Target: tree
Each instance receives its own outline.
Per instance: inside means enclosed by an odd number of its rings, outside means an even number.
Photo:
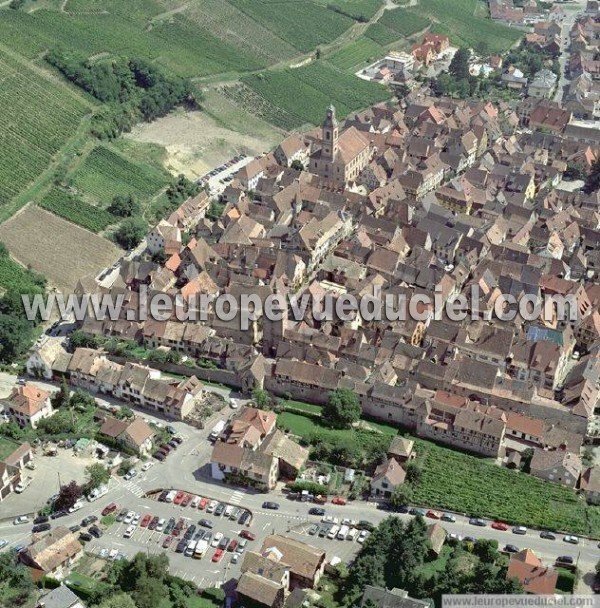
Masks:
[[[81,330],[75,330],[69,337],[69,348],[73,351],[77,348],[83,347],[84,348],[90,348],[94,349],[99,347],[99,341],[97,336],[88,333]]]
[[[119,195],[113,196],[113,198],[111,203],[107,209],[108,212],[116,216],[125,218],[140,214],[140,206],[131,194],[125,196]]]
[[[58,496],[53,505],[53,510],[56,512],[70,509],[82,495],[82,488],[74,480],[67,484],[62,486],[59,491]]]
[[[51,400],[52,407],[57,410],[63,407],[68,407],[70,402],[70,390],[65,380],[63,379],[60,389],[52,395]]]
[[[110,480],[110,472],[102,465],[97,462],[86,467],[85,471],[88,478],[86,485],[86,490],[88,492],[105,484]]]
[[[332,426],[339,428],[347,428],[360,419],[361,409],[358,398],[354,392],[349,389],[338,389],[333,391],[329,395],[328,401],[323,410],[323,418]]]
[[[114,235],[116,242],[125,249],[133,249],[142,241],[146,234],[147,230],[146,223],[140,218],[127,218],[121,222]]]
[[[133,464],[132,460],[128,458],[129,459],[124,459],[119,466],[118,470],[118,474],[121,475],[125,475],[133,466]]]
[[[413,491],[410,485],[406,484],[402,484],[395,487],[393,491],[390,500],[390,502],[393,507],[397,507],[409,505],[413,499]]]
[[[95,410],[96,406],[96,402],[94,397],[90,394],[80,389],[76,389],[71,396],[69,404],[71,408],[80,411],[86,411]]]
[[[33,340],[33,328],[32,323],[25,319],[12,314],[0,314],[0,362],[11,363],[26,353],[30,346]]]
[[[296,159],[297,160],[292,161],[291,165],[289,166],[293,169],[297,171],[303,171],[305,167],[301,161]]]
[[[585,193],[590,194],[599,190],[600,188],[600,157],[593,162],[589,173],[585,180],[585,183],[583,189]]]
[[[521,454],[521,470],[526,473],[530,473],[530,466],[532,458],[533,458],[534,452],[532,448],[526,448]]]
[[[462,47],[457,50],[450,63],[448,71],[456,80],[468,80],[470,74],[469,71],[469,61],[471,53],[467,48]]]
[[[420,481],[422,476],[422,469],[415,462],[411,462],[406,465],[406,481],[413,487],[417,485]]]
[[[494,563],[498,556],[498,543],[496,540],[488,539],[478,539],[475,543],[474,548],[474,552],[480,559],[483,563]]]
[[[34,590],[34,584],[29,569],[17,561],[12,552],[0,553],[0,605],[5,606],[17,606],[25,604],[31,597]]]
[[[124,593],[119,593],[108,598],[101,602],[98,608],[137,608],[135,603],[132,598],[128,595]]]
[[[135,415],[132,409],[127,406],[121,406],[116,415],[118,418],[125,419],[131,419],[135,417]]]
[[[354,599],[363,593],[365,586],[368,585],[385,587],[384,568],[385,560],[383,556],[370,554],[364,555],[361,553],[352,566],[349,574],[346,580],[346,585],[345,589],[348,599]],[[349,600],[346,605],[354,605]]]
[[[252,392],[252,397],[257,407],[261,409],[270,409],[272,402],[272,397],[268,391],[259,387],[255,387]]]

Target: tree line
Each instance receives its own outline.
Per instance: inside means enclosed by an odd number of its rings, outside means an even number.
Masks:
[[[92,117],[92,134],[101,139],[112,139],[129,130],[140,120],[151,121],[168,113],[177,106],[197,107],[198,98],[189,80],[167,74],[144,59],[120,57],[93,62],[82,56],[60,49],[53,49],[46,56],[46,61],[61,72],[67,79],[106,105]]]

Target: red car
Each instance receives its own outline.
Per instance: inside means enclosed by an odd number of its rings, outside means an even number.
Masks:
[[[332,503],[338,505],[345,505],[347,504],[346,499],[343,498],[338,496],[336,496],[332,499]]]
[[[204,510],[206,507],[208,503],[208,501],[206,498],[202,497],[198,506],[199,510]]]
[[[176,495],[173,501],[174,504],[179,506],[186,495],[185,492],[179,491]]]
[[[239,536],[246,539],[250,541],[254,541],[256,537],[255,534],[247,530],[241,530],[239,534]]]
[[[222,549],[216,549],[212,557],[212,562],[218,562],[222,559],[224,552]]]
[[[237,549],[238,545],[238,542],[235,540],[231,540],[231,541],[227,547],[227,551],[232,552],[233,552]]]
[[[441,514],[438,512],[433,510],[429,510],[428,512],[427,510],[426,516],[433,519],[441,519]]]
[[[492,528],[497,530],[504,531],[508,530],[508,525],[502,522],[498,522],[496,521],[491,524]]]
[[[103,509],[101,513],[102,516],[106,516],[111,514],[115,512],[118,508],[116,504],[115,503],[111,503]]]
[[[164,549],[168,549],[170,546],[173,540],[173,537],[169,535],[169,536],[166,537],[162,544],[162,546]]]
[[[158,516],[154,516],[148,525],[148,529],[153,530],[155,529],[157,525],[160,518]]]
[[[186,493],[181,502],[181,506],[184,507],[186,507],[190,502],[192,498],[190,495],[187,494]]]
[[[149,514],[145,514],[140,523],[140,527],[144,528],[147,527],[152,519],[152,516]]]

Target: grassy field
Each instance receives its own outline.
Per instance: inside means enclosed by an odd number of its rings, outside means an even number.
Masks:
[[[325,61],[317,61],[301,68],[250,75],[243,78],[243,82],[271,104],[282,109],[291,117],[296,127],[306,123],[317,124],[321,122],[325,108],[331,103],[335,104],[339,117],[345,115],[391,97],[390,91],[381,85],[360,80],[351,74],[340,71]]]
[[[140,200],[147,200],[167,184],[168,180],[166,173],[159,171],[148,165],[136,164],[118,153],[103,145],[98,145],[92,149],[70,178],[75,188],[84,194],[93,197],[102,206],[107,206],[114,195],[122,195],[133,194]]]
[[[600,536],[600,508],[589,506],[572,490],[564,486],[547,482],[528,475],[499,467],[483,459],[415,438],[415,447],[422,470],[422,477],[415,491],[414,504],[486,517],[538,528],[569,532],[577,534]],[[282,427],[301,437],[308,437],[317,432],[336,438],[346,437],[350,440],[361,441],[364,434],[356,430],[332,430],[322,426],[314,419],[296,413],[284,412],[279,415],[278,420]],[[379,442],[388,446],[392,436],[398,434],[398,429],[383,423],[373,423],[369,421],[368,426],[383,433]],[[308,411],[314,413],[317,406],[309,406]],[[296,404],[295,409],[304,409]]]
[[[327,57],[328,61],[338,68],[348,70],[360,67],[362,64],[370,62],[380,58],[385,54],[382,46],[376,42],[366,37],[362,37],[350,43]]]
[[[73,289],[78,279],[85,275],[91,274],[96,275],[100,270],[116,261],[122,252],[109,241],[77,226],[35,205],[29,205],[0,226],[0,241],[4,242],[16,259],[23,264],[46,276],[50,283],[63,291],[68,292]]]
[[[524,34],[520,31],[491,21],[480,8],[482,4],[480,0],[454,0],[450,3],[445,0],[419,0],[418,12],[422,15],[429,16],[434,22],[432,31],[448,35],[455,45],[469,46],[480,52],[498,52],[505,51]]]
[[[5,205],[43,172],[56,154],[75,133],[80,122],[87,110],[85,104],[65,86],[58,83],[0,49],[0,131],[1,135],[0,156],[0,206]]]

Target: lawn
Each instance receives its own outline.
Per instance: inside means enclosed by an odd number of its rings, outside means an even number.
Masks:
[[[422,475],[413,495],[415,504],[496,519],[501,519],[511,523],[584,535],[600,536],[600,508],[586,505],[585,501],[569,488],[541,480],[526,474],[499,467],[482,458],[459,452],[415,437],[415,444]],[[326,439],[330,437],[355,442],[365,449],[372,448],[372,432],[357,430],[331,430],[313,419],[296,413],[282,412],[278,419],[280,426],[303,438],[308,438],[317,433]],[[384,438],[378,435],[380,445],[389,445],[392,436],[398,434],[398,429],[388,425],[369,421],[368,426],[388,436]]]
[[[5,437],[0,437],[0,461],[2,461],[19,447],[18,443],[12,440]]]

